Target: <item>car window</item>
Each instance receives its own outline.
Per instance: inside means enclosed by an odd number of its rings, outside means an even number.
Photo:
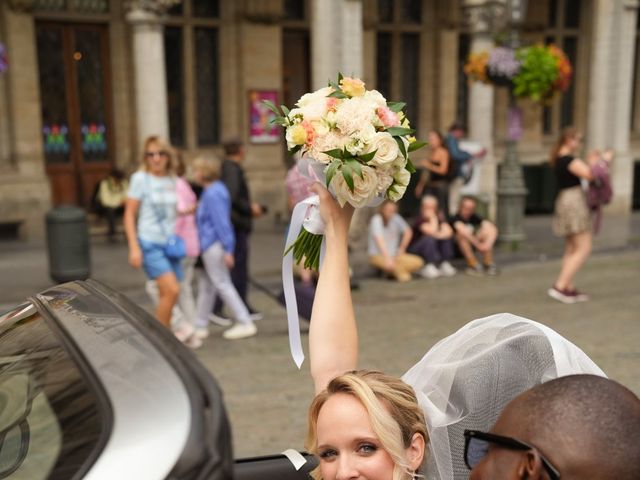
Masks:
[[[99,399],[82,375],[56,335],[32,305],[26,304],[0,317],[0,478],[10,478],[14,480],[69,479],[91,460],[92,454],[101,443],[103,429],[103,419]]]

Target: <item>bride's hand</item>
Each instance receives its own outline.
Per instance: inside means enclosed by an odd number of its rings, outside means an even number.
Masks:
[[[325,236],[337,235],[341,237],[347,237],[350,224],[354,209],[349,203],[342,208],[326,188],[321,183],[316,183],[309,189],[320,197],[320,215],[326,226],[325,231]]]

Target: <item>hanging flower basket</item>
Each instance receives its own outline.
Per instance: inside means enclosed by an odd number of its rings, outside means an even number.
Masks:
[[[494,47],[491,51],[481,52],[475,52],[470,55],[465,66],[465,72],[471,81],[480,81],[500,87],[509,88],[517,98],[525,98],[538,102],[548,102],[556,93],[566,91],[570,85],[572,74],[572,66],[565,53],[555,45],[543,45],[539,44],[516,49],[500,46]],[[486,59],[484,65],[484,75],[481,71],[483,65],[477,59]]]

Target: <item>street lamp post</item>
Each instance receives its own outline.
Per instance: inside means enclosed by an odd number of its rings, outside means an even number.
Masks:
[[[503,162],[499,169],[497,193],[498,200],[497,213],[497,222],[499,230],[499,237],[501,241],[516,243],[526,239],[524,228],[524,214],[527,191],[524,182],[523,170],[518,157],[517,144],[522,132],[521,119],[521,114],[518,108],[514,92],[509,90],[509,106],[507,128],[506,155]],[[520,47],[519,28],[522,23],[526,9],[526,0],[507,0],[507,8],[509,31],[509,46],[514,49]]]

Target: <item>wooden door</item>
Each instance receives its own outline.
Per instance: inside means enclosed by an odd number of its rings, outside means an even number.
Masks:
[[[47,173],[50,179],[53,205],[68,204],[89,207],[95,184],[107,174],[113,164],[113,144],[108,56],[108,33],[106,25],[39,22],[36,27],[42,116],[42,137]]]

